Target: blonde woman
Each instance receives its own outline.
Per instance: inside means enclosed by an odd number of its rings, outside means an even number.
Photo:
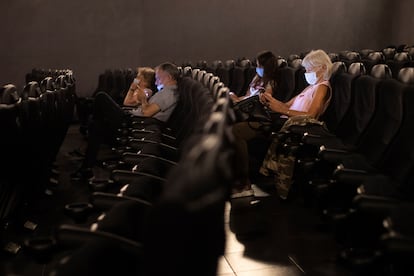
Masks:
[[[151,97],[153,93],[153,89],[155,81],[155,72],[153,68],[147,67],[139,67],[137,71],[137,75],[134,79],[130,86],[126,96],[125,96],[123,104],[124,106],[137,107],[140,103],[139,95],[141,90],[145,94],[147,98]]]

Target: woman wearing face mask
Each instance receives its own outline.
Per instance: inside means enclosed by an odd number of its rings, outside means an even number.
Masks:
[[[278,68],[275,55],[270,51],[262,51],[257,55],[256,60],[256,74],[250,84],[245,94],[245,95],[239,97],[231,91],[230,96],[233,102],[238,102],[246,98],[257,95],[261,92],[269,93],[271,95],[275,92],[276,88],[277,70]]]
[[[268,94],[263,94],[261,97],[261,101],[273,111],[288,116],[307,115],[316,119],[326,110],[331,98],[331,87],[329,81],[331,74],[332,63],[328,55],[322,50],[314,50],[307,54],[303,60],[302,65],[306,70],[305,77],[309,85],[299,94],[287,102],[285,103],[279,101]]]
[[[269,93],[264,93],[260,95],[261,102],[273,111],[280,114],[284,117],[288,117],[302,115],[307,115],[313,118],[318,119],[321,114],[326,110],[331,98],[331,87],[329,81],[331,74],[332,63],[328,55],[322,50],[315,50],[306,55],[302,63],[306,70],[305,78],[309,84],[302,92],[287,102],[284,103],[276,99]],[[267,135],[262,133],[259,128],[254,128],[251,124],[239,123],[233,126],[233,133],[235,137],[236,155],[236,176],[238,179],[233,189],[232,198],[249,196],[253,196],[254,194],[249,177],[249,161],[248,148],[247,144],[249,140],[261,136]]]
[[[152,96],[154,88],[155,78],[155,73],[154,69],[147,67],[139,67],[137,71],[138,71],[137,75],[131,84],[126,96],[125,96],[123,104],[125,106],[133,106],[131,107],[137,106],[141,103],[138,97],[140,90],[142,90],[148,98]]]

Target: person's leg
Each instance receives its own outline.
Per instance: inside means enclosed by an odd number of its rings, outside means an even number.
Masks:
[[[107,93],[103,92],[96,93],[95,102],[93,117],[94,122],[98,125],[103,126],[106,131],[105,133],[109,134],[114,134],[121,125],[125,117],[125,113],[122,109]]]
[[[121,127],[124,116],[124,112],[112,98],[107,94],[103,92],[97,93],[95,98],[93,120],[89,127],[88,142],[85,154],[85,158],[81,166],[80,171],[88,176],[89,176],[91,170],[96,164],[97,157],[101,144],[105,142],[109,143],[113,143],[116,137],[117,129]]]
[[[240,192],[251,189],[251,184],[249,178],[249,160],[248,145],[248,141],[252,139],[263,135],[259,128],[261,124],[254,122],[242,122],[234,125],[232,130],[235,138],[235,158],[236,162],[235,166],[236,176],[237,181],[234,186],[234,192]]]

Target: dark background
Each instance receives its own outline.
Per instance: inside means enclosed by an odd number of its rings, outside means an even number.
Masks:
[[[98,75],[108,68],[126,68],[146,65],[153,66],[165,61],[172,61],[179,64],[188,60],[195,62],[203,58],[209,62],[217,59],[234,59],[240,57],[253,58],[257,52],[266,49],[283,56],[318,48],[331,52],[337,52],[342,50],[381,49],[389,45],[413,44],[414,32],[413,1],[409,0],[257,0],[211,0],[205,1],[171,0],[120,0],[116,1],[100,0],[2,0],[0,4],[2,15],[0,31],[0,84],[13,83],[21,87],[24,83],[24,75],[33,68],[73,69],[77,80],[77,91],[80,96],[90,95],[97,86]]]

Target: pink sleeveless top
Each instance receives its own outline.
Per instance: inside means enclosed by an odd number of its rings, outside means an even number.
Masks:
[[[324,113],[330,102],[332,93],[331,92],[332,89],[329,81],[324,81],[315,85],[310,85],[307,87],[298,95],[296,97],[289,109],[297,111],[306,112],[308,111],[312,102],[314,98],[315,91],[317,90],[318,86],[323,85],[327,86],[329,89],[329,95],[328,99],[325,103],[318,117],[322,114]]]

